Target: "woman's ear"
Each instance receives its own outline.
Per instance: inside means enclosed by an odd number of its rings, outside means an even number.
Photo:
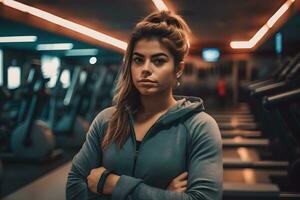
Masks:
[[[178,66],[178,67],[176,71],[176,76],[177,78],[181,77],[181,76],[183,73],[185,65],[184,61],[181,61]]]

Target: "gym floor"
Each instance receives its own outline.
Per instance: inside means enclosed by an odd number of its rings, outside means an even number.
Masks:
[[[35,163],[29,162],[25,163],[19,162],[3,162],[5,172],[3,175],[3,179],[2,192],[0,197],[3,197],[13,193],[16,191],[38,179],[54,170],[55,170],[67,163],[70,162],[77,151],[75,150],[65,149],[63,155],[60,157],[55,159],[50,162]],[[61,173],[60,176],[55,177],[58,179],[62,178]],[[63,179],[67,177],[64,173]],[[67,173],[68,169],[65,173]],[[51,190],[54,191],[56,190]]]

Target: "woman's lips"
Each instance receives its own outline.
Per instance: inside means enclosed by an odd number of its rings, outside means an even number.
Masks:
[[[139,83],[139,84],[147,86],[152,86],[157,84],[157,82],[150,80],[142,79],[144,80],[140,80]]]
[[[156,81],[153,81],[149,79],[142,79],[138,81],[141,82],[147,82],[156,83]]]

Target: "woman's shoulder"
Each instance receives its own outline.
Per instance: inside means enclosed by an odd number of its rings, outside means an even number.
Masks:
[[[104,109],[98,113],[92,122],[90,126],[90,128],[89,132],[94,133],[98,133],[96,134],[102,133],[104,129],[103,128],[107,123],[111,117],[115,109],[116,108],[112,106]]]
[[[95,118],[94,117],[94,122],[100,123],[104,123],[108,121],[109,121],[109,120],[115,111],[116,110],[115,106],[111,106],[111,107],[106,108],[99,112]]]
[[[217,124],[214,118],[210,115],[204,111],[200,111],[202,112],[199,112],[193,115],[187,122],[191,127],[193,125],[198,126],[200,125],[203,126],[207,125],[212,126],[217,126]]]
[[[185,125],[189,131],[191,135],[191,137],[203,137],[201,136],[208,137],[212,137],[218,140],[221,138],[220,135],[220,131],[218,125],[213,117],[207,113],[203,111],[193,115],[188,121],[186,121]]]

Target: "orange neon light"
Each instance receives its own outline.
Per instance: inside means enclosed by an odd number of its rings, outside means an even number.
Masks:
[[[168,11],[169,10],[165,3],[164,4],[163,0],[152,0],[152,1],[159,11],[166,10]]]
[[[294,1],[288,1],[284,3],[280,8],[267,22],[268,27],[271,28],[276,22],[288,9]]]
[[[231,48],[236,49],[249,49],[254,47],[264,36],[272,27],[278,20],[289,8],[294,2],[296,0],[287,0],[278,10],[267,22],[249,41],[231,41],[230,44]]]
[[[41,10],[31,6],[26,5],[22,3],[12,0],[0,0],[0,2],[4,4],[5,5],[20,11],[25,12],[45,20],[50,22],[56,24],[74,31],[90,37],[104,43],[106,43],[122,50],[126,50],[127,46],[127,43],[118,39],[112,37],[103,33],[99,32],[87,27],[57,16],[48,12]]]

